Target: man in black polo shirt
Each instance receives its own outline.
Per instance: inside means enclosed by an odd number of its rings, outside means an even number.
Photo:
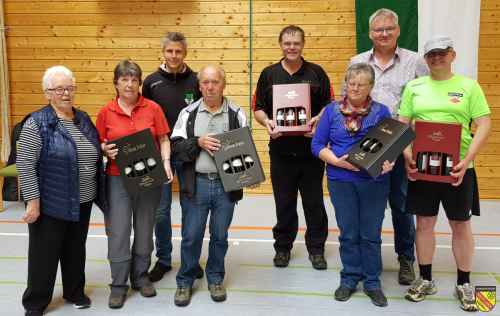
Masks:
[[[306,61],[302,57],[302,52],[304,45],[304,31],[298,26],[291,25],[284,28],[279,34],[279,44],[284,56],[279,62],[267,67],[262,72],[256,87],[254,110],[256,119],[262,126],[266,127],[270,137],[271,178],[276,208],[277,222],[273,229],[273,233],[275,241],[274,246],[276,253],[273,261],[276,267],[284,267],[288,266],[291,250],[298,231],[297,198],[300,191],[307,227],[305,235],[306,244],[313,267],[320,270],[327,269],[327,263],[324,257],[324,247],[328,232],[328,221],[323,198],[322,182],[324,171],[324,163],[311,154],[311,133],[303,136],[284,136],[274,130],[276,123],[273,119],[273,104],[272,85],[278,84],[309,83],[311,88],[311,121],[307,123],[314,126],[318,119],[321,111],[332,99],[330,83],[328,76],[320,66]]]
[[[175,126],[180,111],[188,105],[197,100],[201,97],[196,73],[191,70],[184,62],[187,52],[187,43],[183,34],[178,32],[168,32],[162,39],[162,51],[165,62],[161,64],[158,70],[146,77],[143,84],[143,96],[152,100],[161,105],[171,129]],[[163,188],[162,195],[156,214],[155,234],[156,238],[156,255],[158,259],[154,267],[149,273],[149,277],[152,282],[160,281],[165,273],[171,270],[172,235],[171,220],[171,212],[172,188],[170,183],[165,183]],[[182,181],[179,171],[181,168],[181,162],[171,161],[172,170],[177,173],[178,181]],[[201,267],[197,276],[203,276]]]

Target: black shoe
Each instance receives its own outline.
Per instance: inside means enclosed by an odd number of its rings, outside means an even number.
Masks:
[[[289,263],[290,259],[290,252],[288,252],[278,251],[275,256],[273,260],[273,262],[275,267],[287,267]]]
[[[43,311],[35,310],[26,310],[25,312],[25,316],[41,316],[43,315]]]
[[[341,285],[335,290],[334,295],[335,300],[340,301],[346,301],[351,297],[354,292],[355,294],[356,289],[352,289],[347,287],[348,286]]]
[[[72,306],[77,309],[85,309],[90,307],[91,305],[91,301],[89,297],[85,295],[80,299],[76,300],[66,300],[70,303],[74,305]]]
[[[327,263],[325,259],[323,254],[317,254],[315,255],[309,255],[309,259],[311,262],[314,269],[319,270],[323,270],[327,269]]]
[[[155,265],[148,275],[150,281],[152,282],[156,282],[162,279],[165,273],[169,272],[172,268],[171,266],[167,266],[157,261]]]
[[[126,299],[127,294],[125,293],[113,292],[113,290],[110,294],[108,301],[108,304],[109,308],[113,309],[117,309],[122,308]]]
[[[398,275],[398,280],[399,284],[404,285],[411,285],[415,279],[415,274],[413,264],[413,262],[403,257],[399,258],[400,267]]]
[[[202,279],[204,276],[204,272],[203,267],[202,269],[200,265],[199,268],[199,269],[196,273],[195,278],[198,279]]]
[[[371,300],[372,302],[375,306],[384,307],[388,305],[387,299],[385,295],[381,289],[367,290],[365,288],[364,292]]]

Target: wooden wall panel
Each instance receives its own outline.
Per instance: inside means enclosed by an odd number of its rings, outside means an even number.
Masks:
[[[255,86],[260,70],[281,58],[276,39],[281,28],[289,24],[301,25],[306,33],[305,58],[321,65],[328,72],[337,96],[349,57],[355,54],[354,0],[299,1],[281,0],[266,1],[256,0],[252,2],[253,40],[249,37],[250,1],[222,0],[179,1],[169,0],[127,0],[118,2],[111,0],[43,0],[5,0],[5,16],[8,29],[7,38],[11,88],[12,125],[44,103],[40,80],[44,70],[51,65],[65,64],[76,73],[78,87],[77,104],[94,117],[101,106],[115,94],[111,83],[112,71],[117,62],[124,58],[132,58],[140,64],[145,74],[154,71],[160,62],[159,40],[166,31],[175,30],[183,32],[188,38],[189,51],[186,62],[195,70],[210,62],[219,64],[227,71],[228,83],[226,94],[243,106],[249,115],[249,94]],[[478,171],[482,198],[500,198],[500,67],[500,0],[482,0],[478,80],[484,89],[493,112],[493,132],[484,151],[477,159]],[[267,134],[254,120],[254,135],[262,160],[268,172]],[[271,193],[269,179],[259,188],[251,192]],[[249,77],[249,50],[252,46],[253,72]]]

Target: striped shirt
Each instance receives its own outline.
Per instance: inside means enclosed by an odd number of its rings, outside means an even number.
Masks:
[[[355,56],[351,58],[350,65],[362,62],[370,64],[373,68],[375,72],[375,84],[371,92],[371,96],[373,100],[382,103],[388,107],[393,117],[397,116],[402,92],[406,84],[410,81],[418,77],[423,76],[428,74],[428,69],[423,58],[416,53],[406,49],[397,47],[393,59],[387,65],[381,66],[376,59],[374,53],[373,49]],[[345,83],[343,92],[345,93]]]
[[[39,198],[40,194],[39,191],[37,171],[36,169],[42,147],[42,140],[40,134],[39,126],[34,119],[29,118],[25,123],[22,129],[18,143],[17,142],[18,150],[16,164],[19,175],[20,184],[24,199],[26,201]],[[97,163],[98,155],[97,150],[93,145],[78,128],[73,121],[58,119],[58,123],[62,128],[66,129],[76,144],[79,170],[79,181],[80,203],[82,203],[94,200],[96,193],[96,185]]]

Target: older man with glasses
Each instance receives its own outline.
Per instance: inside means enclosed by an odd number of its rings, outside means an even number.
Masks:
[[[355,56],[351,60],[351,65],[356,63],[365,62],[371,65],[375,72],[375,83],[370,96],[376,101],[388,106],[393,116],[397,115],[402,90],[408,81],[427,74],[428,70],[422,58],[412,51],[398,47],[397,43],[400,33],[397,14],[391,10],[383,8],[374,12],[369,18],[370,36],[374,48]],[[392,212],[392,219],[394,231],[394,244],[400,266],[398,277],[399,284],[408,285],[415,279],[413,264],[415,258],[414,253],[415,231],[413,216],[407,212],[405,207],[406,199],[407,183],[403,155],[398,158],[390,176],[390,185],[389,202]]]

